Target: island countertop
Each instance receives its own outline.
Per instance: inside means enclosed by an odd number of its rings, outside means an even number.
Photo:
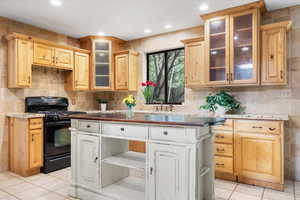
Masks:
[[[81,114],[71,115],[70,118],[72,119],[76,119],[97,120],[102,121],[125,122],[139,123],[150,124],[172,125],[185,126],[199,126],[201,127],[206,126],[210,126],[219,124],[223,124],[225,122],[225,118],[203,117],[199,117],[187,115],[175,115],[157,114],[135,113],[130,117],[128,117],[126,113],[116,112],[114,113],[95,113]]]

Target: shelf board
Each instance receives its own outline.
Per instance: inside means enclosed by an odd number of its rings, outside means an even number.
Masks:
[[[225,69],[225,67],[221,66],[218,66],[214,67],[210,67],[210,69]]]
[[[252,32],[252,27],[248,27],[244,28],[236,29],[235,32],[242,32],[251,30]]]
[[[221,36],[226,34],[226,32],[219,32],[221,33],[216,33],[210,34],[210,37],[214,37]]]
[[[252,43],[247,43],[245,44],[240,44],[233,47],[237,48],[246,47],[252,46]]]
[[[105,163],[129,168],[139,170],[145,170],[146,162],[145,154],[143,153],[142,153],[130,151],[127,152],[113,156],[104,159],[103,158],[101,162]]]
[[[225,47],[219,47],[215,48],[211,48],[210,51],[223,50],[225,50]]]
[[[103,62],[95,62],[95,64],[105,65],[109,65],[109,63]]]
[[[95,77],[110,77],[110,75],[95,75]]]
[[[109,50],[95,50],[95,52],[104,53],[109,53],[111,51]]]
[[[141,178],[133,177],[127,177],[116,183],[105,187],[103,188],[102,189],[101,193],[103,193],[108,196],[110,196],[116,199],[129,200],[145,200],[145,180]]]

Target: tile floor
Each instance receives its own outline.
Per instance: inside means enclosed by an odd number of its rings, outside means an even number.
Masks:
[[[0,173],[0,200],[72,200],[74,199],[68,196],[70,172],[70,168],[65,169],[48,174],[41,174],[25,178],[19,176],[10,172],[4,172]],[[285,190],[281,192],[254,186],[236,183],[217,179],[215,183],[216,200],[300,200],[300,182],[286,181]]]

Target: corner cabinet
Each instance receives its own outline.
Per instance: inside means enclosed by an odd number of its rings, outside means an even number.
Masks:
[[[15,39],[17,38],[11,39],[12,38],[8,39],[8,88],[26,88],[31,86],[32,74],[32,68],[33,48],[33,42],[28,39],[29,40],[21,39]]]
[[[260,15],[259,9],[252,9],[249,10],[219,17],[216,17],[206,20],[205,25],[205,40],[206,44],[205,53],[206,62],[205,63],[206,81],[209,86],[219,85],[223,86],[232,85],[259,85],[259,63],[260,59],[259,55],[259,37]]]
[[[198,37],[200,38],[195,38],[181,41],[185,44],[185,86],[188,88],[196,88],[205,86],[205,70],[204,55],[205,57],[204,50],[204,38],[202,37]]]
[[[129,50],[125,51],[122,51],[114,53],[115,65],[115,89],[117,90],[136,91],[138,87],[138,57],[139,53]]]
[[[285,21],[261,26],[262,40],[262,72],[261,79],[262,85],[286,85],[287,83],[287,42],[287,33],[291,26],[291,21]]]
[[[90,86],[91,90],[96,91],[111,91],[115,89],[114,82],[114,72],[115,74],[113,52],[121,50],[122,44],[123,46],[124,41],[113,37],[89,36],[80,39],[81,47],[87,49],[91,51],[90,66]]]

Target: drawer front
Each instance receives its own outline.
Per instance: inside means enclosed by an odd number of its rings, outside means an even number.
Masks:
[[[29,129],[42,129],[43,127],[43,118],[33,118],[29,119]]]
[[[215,156],[215,170],[220,172],[233,173],[233,159],[229,157],[227,157]]]
[[[233,130],[233,120],[231,119],[226,119],[225,123],[223,124],[225,125],[220,125],[212,126],[212,130],[226,130],[230,131]]]
[[[253,120],[236,120],[235,123],[235,130],[238,131],[246,132],[263,133],[276,134],[280,134],[281,130],[281,122],[279,121],[271,121]]]
[[[232,132],[220,131],[216,131],[214,132],[215,134],[215,142],[218,143],[225,143],[232,144],[233,142],[233,134]]]
[[[230,144],[215,144],[215,155],[224,156],[233,156],[233,146]]]
[[[119,124],[103,124],[103,126],[102,133],[106,135],[118,136],[125,137],[136,138],[143,139],[147,139],[148,137],[148,127],[144,126],[133,125]]]
[[[171,141],[180,142],[184,142],[196,140],[196,129],[177,128],[167,127],[151,127],[150,130],[150,139],[157,140]]]
[[[100,124],[94,121],[80,120],[82,121],[79,121],[78,125],[78,129],[81,131],[91,132],[96,133],[100,132]]]

